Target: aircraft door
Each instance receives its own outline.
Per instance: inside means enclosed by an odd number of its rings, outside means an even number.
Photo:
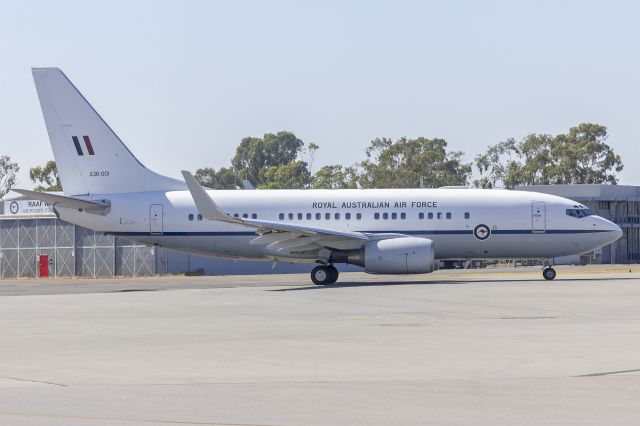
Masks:
[[[546,211],[544,202],[532,202],[532,231],[535,233],[544,233],[546,230]]]
[[[150,227],[150,232],[153,234],[163,234],[163,204],[152,204],[150,207],[150,215],[149,219]]]

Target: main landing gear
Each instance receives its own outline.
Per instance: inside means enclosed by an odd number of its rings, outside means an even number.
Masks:
[[[339,273],[337,269],[332,265],[319,265],[314,268],[311,272],[311,279],[315,285],[324,285],[331,284],[335,283],[338,279]]]
[[[545,267],[547,268],[543,269],[543,276],[545,280],[551,280],[555,279],[556,275],[556,271],[551,267]]]

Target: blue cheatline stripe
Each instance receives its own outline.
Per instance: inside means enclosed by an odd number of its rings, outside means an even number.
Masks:
[[[81,156],[83,155],[83,152],[78,139],[77,136],[72,136],[73,141],[78,155]]]
[[[160,235],[167,236],[256,236],[255,231],[239,232],[181,232],[164,232]],[[157,236],[161,233],[140,232],[106,232],[115,236],[151,236],[149,235]]]
[[[387,233],[394,233],[412,235],[473,235],[473,230],[404,230],[388,231],[360,231],[359,232],[376,234]],[[255,236],[255,231],[237,231],[235,232],[223,231],[218,232],[212,231],[192,232],[182,231],[171,231],[162,233],[163,236],[214,236],[218,237],[233,236]],[[547,230],[545,234],[583,234],[594,233],[611,232],[613,231],[601,230]],[[525,234],[546,235],[542,232],[534,232],[530,230],[494,230],[491,234],[502,235],[521,235]],[[112,235],[119,236],[157,236],[157,233],[143,232],[106,232]]]
[[[374,234],[389,233],[409,234],[414,235],[458,235],[473,234],[473,230],[411,230],[399,231],[401,230],[393,231],[388,231],[356,231],[358,232]]]

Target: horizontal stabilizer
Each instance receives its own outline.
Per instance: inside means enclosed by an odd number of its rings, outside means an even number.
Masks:
[[[42,192],[20,189],[12,189],[16,192],[22,195],[56,206],[81,210],[100,214],[106,211],[110,206],[109,202],[95,201],[90,201],[64,196]]]

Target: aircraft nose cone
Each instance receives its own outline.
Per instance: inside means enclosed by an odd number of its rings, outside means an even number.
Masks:
[[[623,234],[621,227],[614,223],[606,219],[601,218],[601,222],[602,222],[601,226],[602,230],[606,231],[605,233],[607,236],[607,240],[610,240],[610,243],[617,241]]]
[[[622,237],[623,233],[623,232],[619,225],[613,224],[615,228],[613,230],[615,233],[615,240],[617,240]]]

